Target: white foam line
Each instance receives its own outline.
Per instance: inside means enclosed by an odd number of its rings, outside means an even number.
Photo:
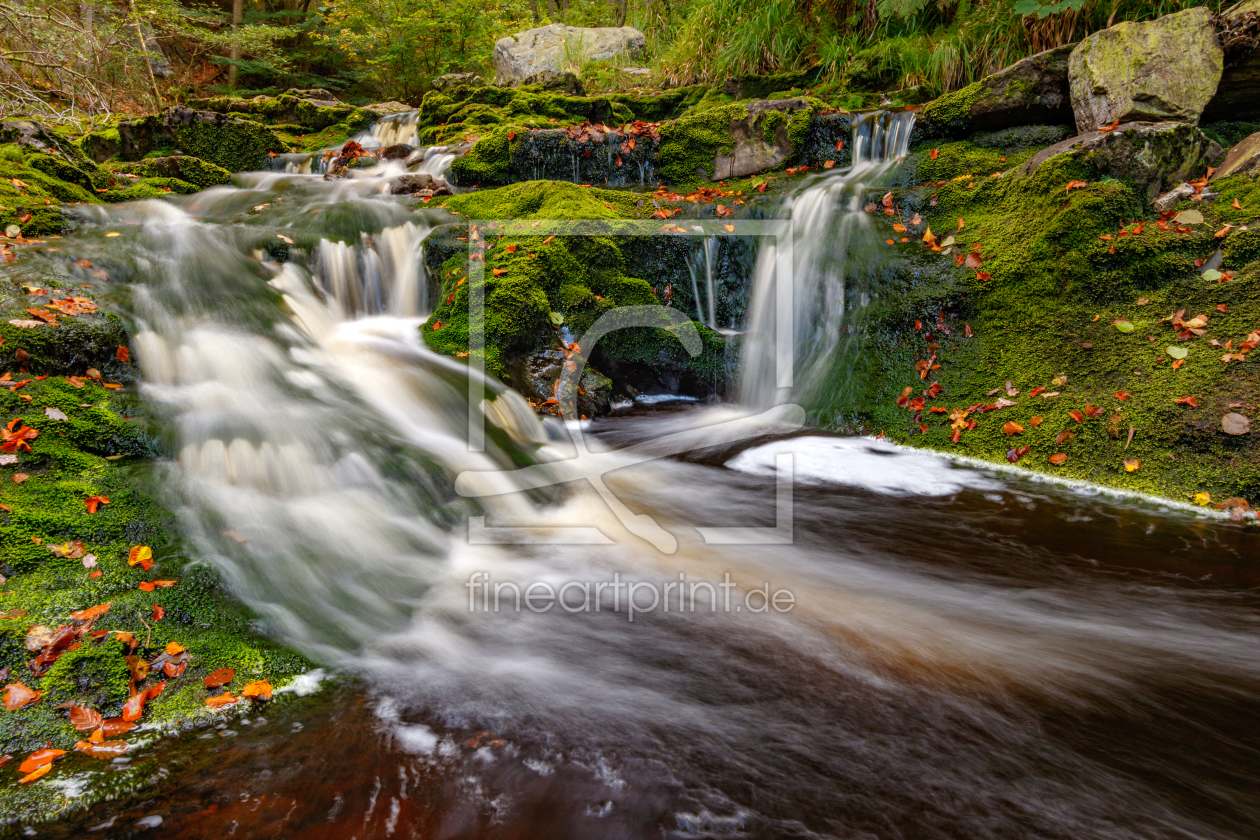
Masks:
[[[1121,499],[1147,502],[1204,518],[1230,520],[1230,513],[1150,494],[1111,487],[1082,480],[1060,477],[1023,468],[1014,465],[923,447],[909,446],[882,439],[886,443],[898,448],[911,451],[931,453],[955,463],[966,466],[993,470],[1026,479],[1059,485],[1080,492],[1096,495],[1105,495]],[[1243,520],[1252,524],[1260,524],[1254,517]],[[875,440],[871,435],[865,438]]]

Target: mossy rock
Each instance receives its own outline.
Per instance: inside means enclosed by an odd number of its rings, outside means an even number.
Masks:
[[[269,153],[284,153],[289,149],[271,129],[254,121],[232,118],[216,113],[176,107],[169,108],[160,115],[152,115],[138,120],[120,122],[117,128],[121,143],[120,155],[126,161],[138,161],[155,151],[164,152],[173,149],[233,172],[261,169]]]
[[[596,225],[586,235],[561,237],[530,236],[494,237],[486,253],[484,278],[486,369],[494,376],[510,380],[530,356],[561,347],[565,335],[580,336],[601,316],[620,306],[660,304],[660,295],[650,282],[627,271],[643,249],[637,236],[617,236],[608,226]],[[522,183],[450,197],[444,200],[445,208],[473,220],[537,219],[610,221],[650,216],[652,205],[636,194],[583,187],[565,182],[547,181]],[[468,246],[456,239],[456,231],[447,228],[430,238],[431,271],[439,278],[438,307],[420,331],[427,345],[438,351],[461,358],[469,352],[468,316],[470,288]],[[698,383],[723,362],[715,361],[715,355],[724,358],[724,344],[714,333],[700,358],[690,359],[674,335],[659,329],[620,330],[602,340],[597,349],[602,365],[623,362],[656,372],[676,371]]]
[[[1260,442],[1222,433],[1219,418],[1234,404],[1250,405],[1260,382],[1260,370],[1253,362],[1221,361],[1223,352],[1208,341],[1239,343],[1260,319],[1258,240],[1240,228],[1260,219],[1260,184],[1245,178],[1225,178],[1213,184],[1221,197],[1194,205],[1207,219],[1187,232],[1161,231],[1143,190],[1124,180],[1097,176],[1085,161],[1058,154],[1023,176],[1017,158],[998,163],[1001,150],[961,141],[925,145],[914,153],[894,192],[897,218],[878,220],[862,246],[882,253],[877,269],[852,270],[846,280],[850,304],[840,328],[843,339],[824,385],[805,401],[816,422],[835,428],[885,433],[895,441],[1003,463],[1008,450],[1023,444],[1032,449],[1018,464],[1034,471],[1187,501],[1199,491],[1260,501]],[[1008,379],[1019,392],[1012,407],[968,415],[979,424],[954,443],[948,410],[990,404]],[[928,227],[955,236],[960,257],[979,242],[983,276],[919,241]],[[1209,316],[1208,335],[1181,340],[1166,316],[1180,309]],[[897,408],[897,396],[908,386],[916,396],[937,381],[944,389],[926,404],[947,409],[943,415]],[[1219,248],[1236,279],[1218,284],[1204,279],[1198,266]],[[908,243],[883,244],[895,220],[923,216],[907,233]],[[1086,403],[1105,408],[1101,417],[1077,422],[1069,413],[1083,411]],[[915,365],[934,354],[939,367],[922,380]],[[1178,370],[1164,348],[1177,345],[1190,351]],[[1006,421],[1021,423],[1025,431],[1012,437],[1001,430]],[[1175,403],[1185,395],[1197,396],[1199,409]],[[1047,459],[1058,451],[1069,459],[1056,468]],[[1222,241],[1213,234],[1228,224],[1235,230]],[[1003,168],[1001,178],[982,171],[989,164]],[[1082,189],[1065,189],[1071,179],[1088,182]],[[1116,319],[1135,326],[1129,333],[1116,329]],[[1126,472],[1125,460],[1139,460],[1139,470]],[[1074,438],[1056,444],[1059,432],[1073,432]],[[1032,395],[1034,387],[1057,396]]]

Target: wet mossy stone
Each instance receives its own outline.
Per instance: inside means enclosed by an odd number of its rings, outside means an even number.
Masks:
[[[42,702],[54,704],[68,702],[94,708],[106,716],[118,715],[129,696],[130,679],[126,658],[127,647],[115,637],[109,636],[100,645],[94,640],[89,640],[76,650],[63,654],[51,667],[39,685],[47,693]]]
[[[269,152],[281,153],[289,150],[272,130],[257,122],[229,117],[222,114],[173,106],[159,115],[152,115],[139,120],[118,123],[122,159],[136,162],[154,151],[173,148],[233,172],[261,169]]]
[[[286,124],[300,126],[312,131],[319,131],[334,125],[345,122],[359,109],[355,105],[284,94],[276,97],[238,98],[223,96],[191,100],[189,106],[196,109],[231,115],[247,115],[259,118],[267,124],[276,126]]]
[[[750,99],[756,100],[769,98],[773,94],[807,87],[815,80],[815,74],[808,72],[761,75],[747,75],[729,79],[722,84],[721,91],[735,100]]]
[[[1128,180],[1151,201],[1161,193],[1186,180],[1220,156],[1222,149],[1195,126],[1180,122],[1126,123],[1113,132],[1090,132],[1061,142],[1039,152],[1020,168],[1019,175],[1033,174],[1046,162],[1058,156],[1065,156],[1086,166],[1089,180],[1105,176]]]
[[[160,178],[176,179],[191,184],[200,189],[230,183],[231,175],[225,168],[189,155],[147,158],[137,163],[127,166],[123,170],[151,179]]]
[[[1073,123],[1073,116],[1068,78],[1068,60],[1074,45],[1068,45],[1031,56],[961,89],[944,95],[925,106],[920,112],[916,124],[917,139],[964,137],[977,132],[991,132],[1018,126],[1064,124]]]

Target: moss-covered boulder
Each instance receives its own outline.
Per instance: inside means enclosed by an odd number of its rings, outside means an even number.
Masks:
[[[426,343],[435,350],[458,357],[469,353],[470,254],[468,241],[486,243],[476,256],[484,258],[485,362],[487,371],[533,394],[550,382],[547,361],[588,330],[601,316],[621,306],[656,305],[669,301],[668,283],[631,274],[631,266],[648,267],[638,256],[646,250],[641,236],[617,236],[614,226],[598,226],[582,236],[519,235],[501,236],[484,227],[445,227],[431,238],[427,249],[434,272],[439,278],[438,307],[420,331]],[[587,188],[564,181],[522,183],[445,198],[444,207],[471,219],[606,221],[649,217],[654,206],[642,196],[627,192]],[[614,385],[627,382],[630,376],[671,382],[686,393],[704,395],[722,390],[725,374],[725,340],[718,334],[702,328],[703,352],[693,358],[669,330],[648,327],[619,330],[599,342],[591,359],[600,373],[615,369]],[[602,398],[584,404],[589,411],[600,410]],[[593,399],[600,391],[600,383],[592,379]]]
[[[1072,102],[1068,78],[1068,61],[1074,45],[1069,45],[1031,56],[959,90],[944,95],[925,106],[918,115],[917,126],[920,135],[925,138],[966,136],[976,132],[990,132],[1018,126],[1068,124],[1073,122]]]
[[[179,180],[200,189],[230,183],[231,173],[222,167],[190,155],[170,155],[172,156],[151,157],[121,166],[117,170],[152,179],[162,178]]]
[[[1069,64],[1071,96],[1078,131],[1084,133],[1118,121],[1177,121],[1196,124],[1220,84],[1225,58],[1212,23],[1212,13],[1205,7],[1196,7],[1147,22],[1123,22],[1088,36],[1072,52]]]
[[[261,169],[269,153],[287,152],[288,148],[273,130],[254,120],[236,118],[214,112],[172,106],[162,113],[137,120],[120,122],[114,130],[118,138],[118,153],[125,161],[138,161],[156,151],[177,151],[208,162],[231,172]],[[108,157],[100,157],[112,148],[112,138],[106,136],[99,141],[91,137],[85,139],[84,148],[97,155],[100,163]]]
[[[1150,201],[1155,199],[1160,193],[1184,181],[1219,157],[1223,150],[1197,128],[1185,123],[1165,122],[1161,123],[1127,123],[1110,132],[1089,132],[1061,142],[1039,152],[1020,168],[1021,175],[1032,174],[1042,165],[1058,156],[1065,156],[1085,166],[1089,180],[1105,176],[1127,180]]]

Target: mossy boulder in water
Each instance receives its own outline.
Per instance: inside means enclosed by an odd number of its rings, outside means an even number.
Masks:
[[[944,95],[924,107],[917,119],[918,134],[925,138],[966,136],[976,132],[989,132],[1018,126],[1068,124],[1073,122],[1071,95],[1068,79],[1068,60],[1074,45],[1069,45],[1033,55],[961,89]]]
[[[256,121],[236,118],[209,111],[198,111],[181,107],[171,107],[162,113],[137,120],[120,122],[116,129],[118,140],[118,153],[125,161],[138,161],[154,151],[177,150],[233,172],[260,169],[270,153],[287,152],[288,148],[272,130]],[[84,146],[98,156],[98,161],[106,160],[112,145],[102,141],[85,140]]]
[[[1084,133],[1115,122],[1148,121],[1177,121],[1196,124],[1221,81],[1225,58],[1207,7],[1197,7],[1146,22],[1124,22],[1088,36],[1072,52],[1069,64],[1071,96],[1078,131]]]
[[[119,167],[119,171],[140,175],[147,178],[164,178],[177,179],[201,189],[229,183],[232,175],[225,168],[189,155],[153,157]]]

